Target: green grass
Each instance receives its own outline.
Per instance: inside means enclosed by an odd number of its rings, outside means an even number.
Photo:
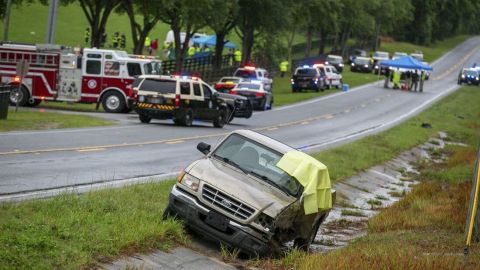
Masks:
[[[155,249],[167,250],[179,243],[188,243],[182,226],[177,222],[172,220],[162,221],[162,214],[167,204],[169,191],[175,181],[137,185],[119,189],[97,191],[81,195],[71,194],[66,194],[50,199],[19,203],[0,204],[0,269],[75,269],[88,267],[99,262],[104,262],[124,254],[128,254]]]
[[[40,108],[57,109],[75,111],[83,111],[87,112],[96,111],[96,104],[94,103],[76,103],[64,102],[48,101],[44,101],[37,107]],[[104,110],[102,105],[100,104],[98,111],[99,111],[103,112]]]
[[[7,120],[0,120],[0,131],[27,130],[40,130],[47,129],[70,128],[77,128],[112,125],[113,122],[89,116],[66,114],[47,112],[43,110],[33,111],[25,111],[21,109],[16,113],[14,109],[10,109],[8,115]]]
[[[441,131],[446,131],[451,141],[467,143],[469,147],[447,146],[441,153],[450,157],[447,162],[439,164],[420,162],[418,167],[422,183],[414,188],[413,192],[407,195],[398,203],[384,210],[368,222],[368,235],[356,240],[345,248],[326,254],[310,254],[294,251],[281,260],[264,262],[266,266],[273,268],[313,269],[319,265],[327,269],[475,269],[480,264],[480,256],[474,252],[466,261],[463,257],[465,219],[467,212],[470,183],[474,167],[476,147],[480,141],[480,108],[476,105],[480,100],[476,87],[464,87],[412,119],[383,133],[365,138],[358,141],[319,153],[315,156],[328,166],[333,180],[339,181],[360,171],[390,159],[404,151],[426,141]],[[419,126],[423,121],[432,124],[433,129],[424,129]],[[479,244],[474,244],[473,249],[478,250]],[[376,200],[371,200],[372,207],[376,205]],[[391,195],[404,196],[398,192]]]
[[[290,80],[292,75],[287,74],[282,78],[277,76],[274,80],[273,88],[274,106],[279,106],[286,105],[306,100],[338,92],[341,91],[334,88],[330,90],[326,90],[322,92],[316,92],[312,90],[305,91],[294,93],[292,93],[291,84]]]

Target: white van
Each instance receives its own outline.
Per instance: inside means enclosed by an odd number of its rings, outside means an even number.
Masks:
[[[334,86],[339,89],[343,88],[343,84],[342,75],[338,72],[334,66],[330,65],[319,64],[315,64],[314,67],[318,68],[322,74],[323,73],[325,76],[325,84],[328,89],[330,89]]]

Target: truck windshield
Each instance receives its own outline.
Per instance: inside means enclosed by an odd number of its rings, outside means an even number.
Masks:
[[[144,64],[144,67],[145,75],[160,75],[160,63],[156,62],[150,62],[152,63],[148,63]]]
[[[316,76],[317,74],[317,69],[315,68],[301,68],[296,70],[295,75],[301,75],[312,76]]]
[[[176,89],[176,81],[170,80],[147,79],[146,79],[145,79],[143,83],[141,85],[139,90],[145,91],[149,91],[158,92],[164,94],[174,94]]]
[[[238,70],[232,75],[236,77],[249,78],[257,78],[255,70],[238,69]]]
[[[355,64],[364,65],[368,64],[367,65],[370,63],[370,59],[366,58],[356,58],[354,61]]]
[[[250,89],[259,90],[261,86],[260,84],[246,83],[239,83],[237,87],[237,88],[242,89]]]
[[[343,62],[341,57],[329,56],[327,56],[326,61],[332,64],[341,64]]]
[[[276,166],[277,162],[282,158],[283,154],[277,152],[261,144],[237,134],[232,134],[217,148],[213,154],[214,157],[238,168],[244,172],[253,176],[275,187],[292,196],[297,196],[301,189],[300,183],[285,172]]]

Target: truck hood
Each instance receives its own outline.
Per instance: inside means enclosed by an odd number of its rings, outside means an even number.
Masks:
[[[218,92],[218,96],[223,99],[226,100],[247,100],[247,98],[243,97],[244,96],[230,94],[221,92]]]
[[[193,164],[188,173],[202,180],[202,182],[207,184],[252,207],[274,218],[286,207],[298,199],[288,195],[260,179],[253,176],[247,175],[241,171],[227,164],[212,158],[205,157]]]

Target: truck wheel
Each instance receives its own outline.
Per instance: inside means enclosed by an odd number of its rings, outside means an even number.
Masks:
[[[188,108],[185,112],[181,120],[182,125],[190,127],[193,123],[193,110],[190,108]]]
[[[107,92],[104,96],[102,100],[102,105],[105,111],[111,113],[120,113],[124,111],[126,107],[126,103],[124,98],[120,93],[113,91],[111,92]]]
[[[39,105],[42,101],[41,99],[32,99],[34,100],[29,100],[27,104],[27,106],[31,107],[35,107]]]
[[[213,123],[214,127],[221,128],[225,125],[227,121],[227,117],[228,113],[226,109],[220,109],[217,115],[213,121]]]
[[[28,103],[29,97],[29,93],[25,86],[21,86],[19,90],[18,86],[13,85],[14,88],[10,93],[9,101],[10,105],[15,106],[17,103],[17,99],[18,101],[18,106],[26,106]]]
[[[143,114],[139,113],[139,120],[143,123],[147,123],[147,124],[151,122],[152,118]]]
[[[324,221],[325,217],[320,217],[314,225],[312,229],[312,230],[307,238],[302,238],[300,237],[294,240],[294,247],[298,248],[300,250],[307,251],[308,253],[311,244],[312,244],[318,231],[319,227],[323,221]]]

